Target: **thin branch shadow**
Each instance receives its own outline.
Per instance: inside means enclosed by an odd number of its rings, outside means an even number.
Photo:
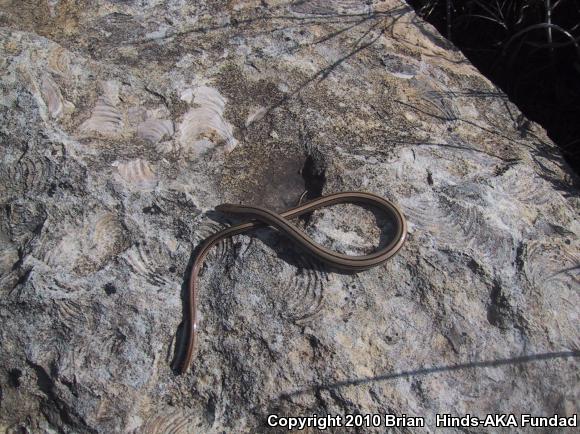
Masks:
[[[263,115],[246,125],[240,127],[240,134],[244,137],[246,130],[255,123],[266,119],[275,110],[287,104],[290,100],[298,95],[309,85],[314,82],[320,82],[324,80],[338,67],[353,56],[370,47],[405,15],[413,11],[409,6],[403,5],[384,11],[368,13],[338,14],[332,14],[320,16],[266,15],[208,27],[199,27],[169,34],[154,40],[175,38],[193,33],[205,33],[210,31],[232,27],[240,28],[258,21],[267,21],[280,20],[300,23],[302,25],[337,24],[353,24],[334,31],[323,37],[313,42],[299,45],[293,48],[293,52],[305,47],[326,42],[369,21],[372,23],[353,44],[350,51],[340,58],[316,72],[302,82],[292,91],[267,108]],[[385,24],[387,19],[391,19],[391,22],[365,42],[372,31],[382,24]],[[152,40],[129,41],[129,44],[142,44],[152,42]],[[279,29],[269,29],[270,33]],[[354,21],[346,21],[350,18]]]
[[[396,13],[409,13],[407,8],[397,8],[380,14],[376,13],[370,16],[365,15],[365,18],[355,23],[354,27],[368,21],[372,18],[381,17],[381,19],[373,24],[366,30],[362,36],[358,38],[350,51],[339,59],[316,72],[297,86],[294,90],[269,107],[260,118],[253,121],[241,128],[242,135],[254,122],[258,122],[266,118],[275,110],[284,105],[293,98],[301,93],[307,86],[316,81],[319,83],[323,81],[337,68],[343,63],[358,53],[372,46],[379,38],[385,34],[389,27],[392,27],[399,17]],[[386,18],[392,18],[394,22],[379,31],[377,35],[372,37],[369,42],[361,43],[370,33],[374,29],[381,24],[383,24]]]
[[[505,158],[489,152],[482,150],[465,146],[446,143],[423,142],[419,141],[401,140],[391,139],[390,142],[394,144],[400,145],[413,146],[430,146],[446,148],[472,152],[477,153],[484,154],[502,161],[508,163],[512,164],[516,162],[521,160],[517,158]]]
[[[512,143],[526,147],[532,149],[532,146],[529,145],[516,140],[500,132],[492,130],[467,119],[464,119],[458,116],[451,118],[446,114],[441,115],[424,110],[412,104],[407,103],[399,100],[392,100],[395,102],[413,110],[420,113],[438,120],[445,121],[456,121],[463,122],[469,125],[479,129],[489,134],[500,137]]]
[[[344,23],[350,18],[355,23],[364,18],[371,16],[389,16],[396,11],[404,11],[405,14],[412,10],[409,6],[399,6],[390,10],[367,13],[338,13],[323,15],[309,15],[305,16],[295,15],[283,15],[265,14],[249,18],[239,19],[234,17],[227,23],[202,26],[196,26],[166,34],[162,36],[147,38],[137,39],[125,42],[125,45],[137,45],[164,40],[176,38],[196,33],[203,34],[214,31],[232,28],[241,29],[245,26],[251,25],[255,23],[267,21],[285,21],[310,24],[314,25],[320,24]]]
[[[393,101],[422,114],[444,122],[456,121],[464,123],[487,133],[504,139],[515,145],[527,148],[529,151],[533,160],[542,170],[538,175],[552,184],[555,189],[559,191],[565,196],[573,196],[577,193],[577,189],[580,184],[580,178],[570,169],[562,169],[569,174],[571,178],[571,183],[563,182],[560,178],[559,174],[544,164],[540,158],[544,158],[562,168],[566,164],[562,153],[559,148],[551,145],[531,131],[527,130],[524,132],[535,139],[535,146],[531,145],[520,140],[517,140],[502,133],[488,128],[477,123],[457,116],[452,117],[445,113],[435,113],[428,111],[409,103],[398,100]],[[477,149],[447,144],[426,143],[423,145],[430,145],[450,147],[484,153],[507,162],[512,163],[520,159],[507,159],[493,153]],[[506,103],[506,107],[512,121],[519,123],[514,117]],[[522,128],[520,125],[517,129],[522,133]],[[419,146],[422,143],[414,143]]]
[[[332,383],[322,383],[313,385],[297,390],[283,393],[278,396],[278,399],[286,399],[300,395],[317,392],[323,390],[337,389],[342,387],[355,386],[372,382],[396,380],[396,379],[429,375],[444,372],[450,372],[467,369],[494,367],[509,365],[514,365],[547,360],[571,358],[575,358],[580,356],[580,351],[576,350],[569,351],[553,352],[533,354],[510,358],[469,362],[455,365],[445,365],[398,372],[388,373],[372,377],[367,377],[351,379]]]

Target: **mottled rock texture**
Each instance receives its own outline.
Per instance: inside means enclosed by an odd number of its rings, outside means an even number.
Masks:
[[[116,433],[263,432],[268,414],[294,415],[394,412],[428,417],[422,432],[434,431],[435,413],[484,415],[491,412],[571,415],[578,411],[579,200],[574,177],[543,130],[528,120],[458,52],[402,2],[322,1],[0,0],[0,145],[0,428],[10,432]],[[203,238],[235,220],[211,211],[220,202],[254,203],[281,210],[293,205],[306,188],[311,195],[348,190],[368,190],[399,204],[409,220],[409,239],[400,253],[385,265],[357,274],[338,273],[305,256],[276,231],[265,229],[224,242],[211,254],[201,277],[199,342],[192,371],[180,377],[171,368],[181,332],[184,286],[193,251]],[[351,255],[371,250],[380,240],[381,216],[358,206],[335,206],[296,222],[319,242]]]

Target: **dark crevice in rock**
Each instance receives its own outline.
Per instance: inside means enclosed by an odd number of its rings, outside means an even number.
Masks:
[[[209,397],[208,401],[205,407],[205,414],[206,420],[208,424],[210,427],[214,425],[216,414],[216,401],[214,396],[210,396],[212,397]]]
[[[305,194],[302,200],[304,202],[321,196],[326,180],[326,164],[320,152],[316,151],[308,153],[300,173],[304,181],[305,190]],[[308,213],[298,217],[307,225],[313,213]]]
[[[501,329],[506,329],[508,325],[508,321],[512,314],[512,309],[507,298],[503,292],[500,281],[494,280],[490,296],[490,304],[488,308],[487,317],[489,323]]]
[[[37,379],[37,386],[48,398],[43,406],[42,411],[48,422],[52,424],[56,429],[67,425],[76,429],[82,432],[96,433],[97,431],[89,427],[83,419],[71,409],[69,405],[66,403],[57,395],[54,380],[44,367],[26,359],[26,362],[35,372]]]
[[[115,285],[109,282],[110,283],[105,284],[103,288],[103,289],[108,296],[115,294],[117,291]]]
[[[8,383],[11,387],[16,388],[20,387],[21,383],[22,372],[21,370],[17,368],[12,368],[8,373]]]
[[[11,266],[12,271],[18,270],[21,266],[23,262],[24,256],[24,251],[22,247],[19,247],[18,250],[18,260]]]
[[[78,390],[76,382],[67,380],[68,379],[60,378],[60,382],[68,388],[72,394],[76,397],[78,397]]]
[[[14,287],[15,288],[18,286],[23,285],[27,282],[30,276],[32,269],[28,269],[24,271],[24,272],[18,279]]]
[[[147,206],[142,209],[143,213],[147,214],[156,215],[162,213],[162,211],[161,209],[158,205],[154,204],[150,205],[152,206]]]
[[[30,367],[34,369],[37,377],[37,384],[38,388],[48,396],[52,398],[54,394],[53,390],[54,384],[52,380],[49,375],[43,367],[34,363],[28,360],[27,363]]]
[[[524,252],[525,247],[524,243],[520,240],[516,249],[516,257],[515,259],[516,267],[518,274],[522,273],[524,269],[525,262],[524,261]]]
[[[321,196],[326,180],[326,164],[323,159],[322,155],[318,152],[313,152],[308,155],[304,163],[301,173],[304,180],[307,197],[311,199]]]

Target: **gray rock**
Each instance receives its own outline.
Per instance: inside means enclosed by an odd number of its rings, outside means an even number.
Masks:
[[[542,129],[528,120],[457,51],[401,2],[316,1],[166,2],[155,1],[87,1],[2,1],[0,40],[1,100],[0,227],[0,427],[9,432],[112,433],[287,432],[267,427],[267,415],[405,414],[427,418],[422,432],[435,432],[435,414],[526,413],[572,415],[578,411],[579,202],[574,176]],[[210,256],[201,278],[199,342],[192,370],[182,377],[172,372],[184,306],[182,298],[192,253],[203,238],[235,220],[210,211],[222,202],[252,203],[280,210],[292,206],[306,188],[312,194],[361,189],[385,196],[400,205],[409,221],[409,239],[400,253],[384,265],[358,274],[336,273],[302,253],[276,231],[264,229],[223,242]],[[367,208],[335,205],[297,223],[317,241],[345,253],[358,254],[374,248],[386,223]]]

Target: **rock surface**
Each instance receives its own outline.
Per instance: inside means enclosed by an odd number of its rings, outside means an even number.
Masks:
[[[427,417],[423,432],[434,432],[435,413],[486,415],[493,412],[572,415],[578,411],[579,200],[573,176],[542,129],[530,122],[449,44],[402,2],[324,1],[142,1],[4,0],[0,1],[1,140],[0,187],[0,428],[7,432],[124,433],[206,433],[271,431],[265,421],[270,413],[282,415],[393,413]],[[233,221],[210,210],[222,202],[253,203],[281,210],[293,205],[306,188],[310,195],[350,190],[368,190],[397,202],[409,220],[409,239],[400,253],[384,265],[358,274],[336,273],[304,255],[275,231],[265,229],[224,242],[210,256],[201,278],[199,342],[192,371],[179,377],[172,370],[183,312],[183,290],[193,251],[202,239]],[[335,205],[297,223],[319,242],[346,253],[357,254],[374,249],[386,223],[365,208]]]

